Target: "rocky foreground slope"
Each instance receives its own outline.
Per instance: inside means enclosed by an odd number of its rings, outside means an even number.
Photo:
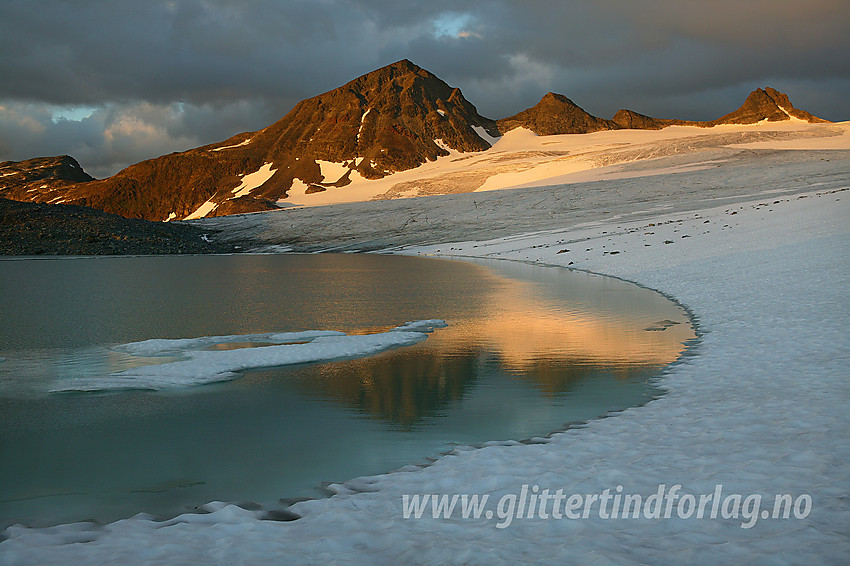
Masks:
[[[168,224],[136,219],[130,219],[84,207],[13,201],[0,198],[0,255],[32,256],[39,255],[135,255],[168,254],[229,253],[241,250],[241,246],[233,243],[219,243],[213,230],[181,224]]]

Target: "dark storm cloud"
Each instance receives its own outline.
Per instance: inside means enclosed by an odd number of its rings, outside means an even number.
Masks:
[[[593,113],[607,117],[623,106],[656,116],[708,119],[736,108],[752,88],[768,85],[787,91],[796,105],[830,119],[850,119],[850,5],[844,0],[712,0],[703,2],[675,0],[489,1],[308,0],[294,1],[149,0],[145,1],[89,0],[0,0],[0,159],[21,159],[38,155],[70,153],[101,175],[141,159],[226,138],[237,132],[261,128],[285,114],[298,100],[329,90],[365,72],[406,57],[460,88],[483,114],[499,119],[536,103],[547,90],[562,92]],[[96,110],[80,122],[57,119],[54,107],[87,106]]]

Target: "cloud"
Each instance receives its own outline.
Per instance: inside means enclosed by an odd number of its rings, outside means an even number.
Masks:
[[[844,0],[717,0],[709,2],[598,0],[454,1],[402,2],[395,0],[145,0],[41,0],[37,6],[26,0],[0,0],[0,160],[68,152],[88,168],[104,174],[137,160],[263,127],[284,115],[299,100],[331,89],[365,72],[406,57],[460,88],[484,115],[499,119],[535,104],[547,90],[559,91],[597,115],[608,116],[624,105],[651,115],[700,119],[716,117],[735,108],[754,87],[771,85],[787,91],[796,105],[829,119],[850,119],[850,57],[850,5]],[[84,120],[54,122],[55,108],[97,108]]]
[[[117,104],[109,103],[95,110],[88,116],[78,120],[56,117],[59,109],[44,104],[34,103],[7,103],[0,106],[0,160],[21,160],[36,156],[70,154],[82,163],[87,172],[99,178],[111,175],[130,164],[174,151],[179,151],[220,140],[240,131],[258,129],[266,125],[271,119],[262,105],[248,100],[220,106],[178,103],[158,104],[143,102]]]

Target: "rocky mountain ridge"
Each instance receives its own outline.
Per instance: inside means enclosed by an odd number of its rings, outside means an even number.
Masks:
[[[373,180],[448,155],[450,150],[464,152],[485,150],[491,146],[479,133],[499,134],[494,121],[480,116],[460,91],[405,59],[358,78],[334,90],[300,102],[285,117],[261,131],[241,133],[225,141],[140,162],[108,178],[70,186],[63,201],[130,217],[158,220],[183,219],[272,209],[294,189],[315,192],[346,186],[354,176]],[[17,189],[8,198],[22,197]]]
[[[796,118],[812,122],[824,121],[793,107],[787,96],[771,88],[754,90],[739,109],[709,123],[654,118],[629,110],[619,110],[611,120],[592,116],[564,95],[548,92],[536,106],[495,122],[482,116],[460,91],[406,59],[363,75],[340,87],[298,103],[286,116],[263,130],[238,134],[224,141],[136,163],[107,179],[94,180],[69,156],[0,163],[0,197],[23,201],[82,205],[131,218],[166,221],[276,209],[292,195],[343,189],[355,181],[378,179],[457,152],[474,152],[489,149],[492,139],[520,126],[541,135],[580,133],[620,129],[658,129],[672,125],[713,126],[723,124],[747,124]]]
[[[86,173],[75,159],[67,155],[51,157],[39,157],[18,162],[12,161],[0,162],[0,196],[9,199],[21,201],[53,202],[63,200],[69,190],[79,183],[87,183],[95,179]]]
[[[729,124],[755,124],[766,121],[773,122],[798,119],[811,123],[820,123],[827,122],[793,106],[787,95],[772,88],[757,89],[749,94],[743,105],[736,110],[712,121],[695,121],[675,119],[663,119],[647,116],[628,109],[621,109],[609,120],[596,117],[583,110],[566,97],[551,92],[544,96],[537,105],[509,118],[498,120],[498,125],[502,134],[517,127],[523,127],[532,131],[538,135],[547,135],[577,133],[589,133],[602,130],[627,129],[659,129],[670,126],[685,126],[708,127]]]

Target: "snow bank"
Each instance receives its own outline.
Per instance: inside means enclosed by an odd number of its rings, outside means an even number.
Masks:
[[[498,137],[491,136],[484,127],[475,125],[471,126],[476,133],[476,134],[489,144],[492,146],[498,142],[500,138]]]
[[[320,171],[323,178],[323,182],[328,183],[334,183],[340,180],[344,175],[350,171],[349,167],[345,164],[321,160],[316,161],[320,167]]]
[[[169,354],[181,354],[188,358],[164,364],[139,367],[96,378],[76,378],[63,381],[50,392],[144,389],[156,390],[192,386],[235,379],[241,371],[260,368],[365,356],[392,348],[411,345],[423,340],[436,328],[447,326],[439,319],[408,322],[387,332],[367,335],[346,335],[340,332],[320,331],[219,336],[170,340],[157,339],[120,345],[115,350],[141,356],[159,356]],[[204,347],[238,342],[263,343],[290,342],[294,343],[215,351],[199,350]]]
[[[363,114],[361,118],[361,122],[358,131],[357,137],[357,141],[359,142],[362,131],[365,126],[365,122],[368,115],[372,110],[372,108],[368,108]]]

